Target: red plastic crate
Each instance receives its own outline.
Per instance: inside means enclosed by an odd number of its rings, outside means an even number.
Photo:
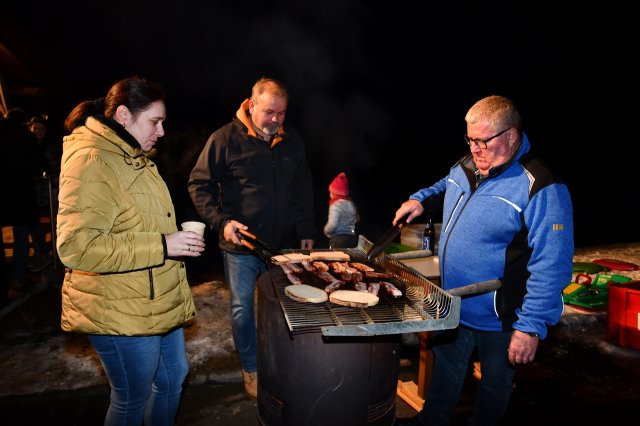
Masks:
[[[608,311],[607,339],[612,342],[626,348],[640,349],[640,281],[633,281],[628,283],[612,283],[609,288]]]

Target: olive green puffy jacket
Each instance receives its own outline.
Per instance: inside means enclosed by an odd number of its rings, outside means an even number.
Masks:
[[[65,137],[60,179],[59,208],[57,219],[57,248],[62,263],[67,267],[62,292],[62,330],[76,332],[115,335],[149,335],[160,334],[179,326],[195,315],[195,307],[187,280],[183,261],[165,258],[162,235],[177,232],[175,213],[167,186],[159,174],[156,165],[140,150],[128,144],[111,129],[90,116],[85,125],[75,129],[71,135]]]

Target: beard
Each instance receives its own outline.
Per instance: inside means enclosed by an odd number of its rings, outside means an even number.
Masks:
[[[276,135],[278,131],[280,127],[280,125],[279,124],[271,123],[264,126],[263,125],[262,131],[266,134],[270,136]]]

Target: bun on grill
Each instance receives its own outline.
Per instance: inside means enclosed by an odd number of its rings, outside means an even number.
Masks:
[[[350,260],[350,255],[342,251],[315,251],[310,253],[311,260],[324,261],[331,261],[346,262]]]
[[[271,259],[273,263],[278,265],[284,263],[300,263],[304,260],[309,260],[313,259],[308,255],[300,253],[288,253],[286,254],[273,256]]]
[[[379,297],[371,293],[367,292],[351,290],[337,290],[329,294],[329,300],[333,303],[345,306],[365,308],[364,307],[374,306],[379,302]]]
[[[304,284],[299,284],[295,285],[290,285],[284,288],[286,295],[293,300],[304,303],[319,303],[324,302],[328,300],[328,296],[326,292],[322,289],[308,285]]]

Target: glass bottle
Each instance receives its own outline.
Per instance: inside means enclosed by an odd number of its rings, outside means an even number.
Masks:
[[[430,250],[434,255],[435,237],[435,229],[432,217],[429,215],[427,218],[427,222],[424,230],[422,242],[422,250]]]

